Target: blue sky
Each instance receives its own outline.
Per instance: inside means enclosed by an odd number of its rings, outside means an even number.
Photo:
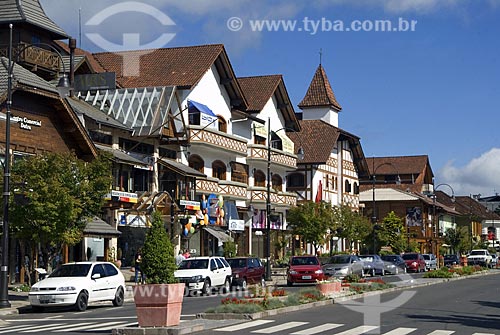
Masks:
[[[224,43],[237,77],[282,73],[292,102],[296,106],[302,98],[319,63],[319,51],[322,50],[322,62],[337,98],[343,109],[339,118],[339,127],[360,137],[366,157],[380,156],[428,155],[435,175],[435,184],[448,183],[457,195],[481,194],[488,196],[500,191],[500,134],[499,130],[500,88],[500,20],[500,0],[319,0],[315,1],[209,0],[198,1],[154,0],[136,2],[84,0],[40,0],[47,14],[69,34],[79,39],[79,8],[81,15],[82,38],[78,45],[90,51],[103,51],[87,33],[97,33],[114,44],[122,44],[123,33],[140,33],[140,45],[155,45],[155,41],[163,32],[172,35],[165,47],[218,43]],[[255,31],[250,27],[257,20],[296,20],[295,30]],[[380,32],[369,28],[377,20],[388,20],[397,27],[400,20],[416,23],[414,31]],[[109,8],[116,3],[132,11],[114,14]],[[110,16],[97,25],[87,24],[95,15]],[[362,31],[345,31],[349,27],[359,28],[358,20],[366,25]],[[167,16],[172,21],[160,23],[158,13]],[[336,25],[336,31],[329,31],[328,21]],[[449,187],[442,187],[442,191],[450,193]],[[319,24],[317,31],[313,32],[313,25]],[[344,31],[338,31],[341,23]],[[148,8],[147,13],[138,11]]]

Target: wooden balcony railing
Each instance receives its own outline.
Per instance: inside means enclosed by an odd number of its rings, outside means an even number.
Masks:
[[[61,60],[57,53],[36,46],[30,45],[26,43],[19,43],[13,47],[13,60],[20,63],[25,63],[33,66],[37,66],[49,71],[56,72],[60,71],[61,65]],[[0,47],[0,56],[8,57],[8,47]]]
[[[211,146],[214,148],[230,151],[238,154],[244,156],[247,154],[247,140],[239,137],[211,129],[205,128],[199,126],[189,125],[189,141],[191,145],[201,144]]]
[[[283,166],[292,168],[296,168],[297,158],[296,156],[290,153],[273,148],[271,150],[271,162],[274,164],[278,164]],[[248,145],[249,150],[248,151],[247,162],[254,160],[267,161],[268,155],[268,151],[267,146],[255,144],[250,144],[252,145]]]

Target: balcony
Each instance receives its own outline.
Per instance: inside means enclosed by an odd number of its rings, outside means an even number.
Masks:
[[[275,190],[271,190],[270,199],[271,205],[275,207],[291,207],[296,205],[296,201],[297,197],[296,197],[295,193],[284,192],[282,191],[276,192]],[[267,198],[267,191],[265,187],[252,187],[248,189],[250,197],[250,202],[255,203],[265,203]]]
[[[224,150],[235,153],[242,156],[246,156],[247,152],[247,140],[243,138],[225,133],[217,130],[201,127],[203,126],[190,125],[188,131],[189,129],[189,142],[192,146],[199,145],[204,145],[212,148],[216,150]]]
[[[273,148],[271,148],[271,161],[273,165],[280,165],[287,168],[296,168],[297,158],[294,154]],[[249,144],[248,149],[247,163],[256,162],[258,161],[263,162],[267,162],[268,153],[268,149],[266,145]]]
[[[222,196],[231,198],[235,199],[236,198],[240,200],[245,200],[247,197],[247,185],[245,184],[240,183],[232,181],[221,180],[220,182],[219,180],[219,194],[224,195]]]
[[[53,72],[59,72],[61,65],[59,56],[55,52],[31,45],[24,43],[20,43],[13,47],[13,55],[19,55],[15,60],[17,62],[26,64],[31,66],[35,66],[48,71]],[[0,56],[8,57],[8,47],[0,48]]]

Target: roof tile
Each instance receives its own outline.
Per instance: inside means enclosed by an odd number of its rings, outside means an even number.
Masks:
[[[329,106],[341,110],[342,108],[337,101],[325,71],[320,63],[315,73],[305,96],[301,102],[299,103],[298,107],[302,109],[310,107],[318,107]]]

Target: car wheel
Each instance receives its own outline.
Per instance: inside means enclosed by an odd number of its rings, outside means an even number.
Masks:
[[[77,298],[75,305],[76,310],[79,311],[84,311],[87,309],[88,303],[88,297],[86,293],[81,291]]]
[[[118,307],[123,305],[124,301],[124,291],[122,287],[119,287],[116,292],[114,300],[112,301],[113,305],[113,306]]]
[[[246,278],[243,278],[241,284],[241,286],[240,286],[242,290],[246,290],[248,286],[248,284]]]
[[[210,281],[209,279],[205,279],[202,289],[202,295],[210,295],[211,291]]]

